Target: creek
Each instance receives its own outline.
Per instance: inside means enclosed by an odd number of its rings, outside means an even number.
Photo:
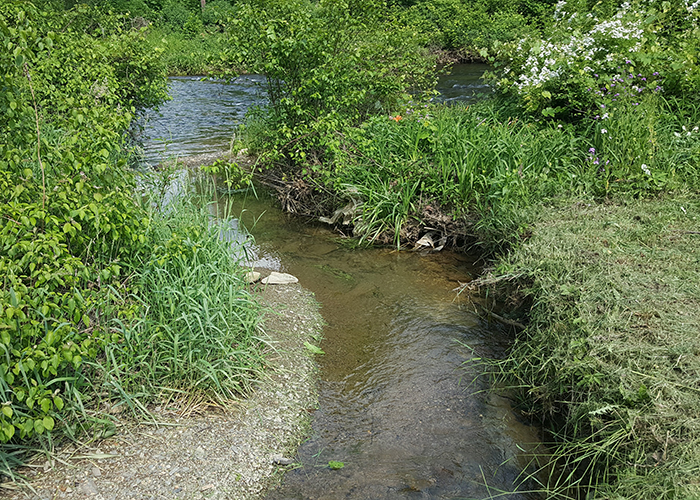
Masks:
[[[413,499],[502,498],[519,499],[532,498],[524,493],[512,493],[526,464],[524,456],[536,446],[539,432],[518,419],[507,399],[489,392],[489,381],[482,376],[476,358],[499,358],[509,343],[507,332],[476,317],[467,298],[457,296],[453,289],[479,272],[473,256],[445,251],[438,253],[399,252],[387,248],[351,249],[346,240],[326,226],[302,223],[277,210],[270,195],[248,192],[231,197],[220,197],[210,205],[214,217],[227,213],[240,214],[240,221],[256,239],[250,250],[254,265],[297,275],[302,286],[314,292],[327,325],[320,346],[326,354],[319,356],[319,408],[313,409],[310,436],[298,449],[299,467],[286,473],[282,485],[267,495],[270,500],[305,499]],[[158,123],[172,132],[170,153],[187,156],[217,148],[207,130],[215,130],[229,141],[231,132],[221,131],[238,120],[227,116],[228,105],[243,107],[258,101],[253,90],[245,83],[230,85],[180,78],[171,80],[174,100],[163,105]],[[152,140],[146,143],[146,152],[158,150]],[[334,471],[328,462],[341,462],[343,467]],[[182,141],[175,131],[178,127],[186,131]],[[196,128],[204,132],[198,140]],[[146,135],[158,133],[146,128]]]

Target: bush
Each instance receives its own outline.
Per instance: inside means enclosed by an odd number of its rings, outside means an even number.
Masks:
[[[131,260],[144,249],[146,221],[132,194],[134,183],[123,156],[124,134],[138,107],[159,103],[167,93],[157,54],[145,52],[138,32],[125,31],[126,19],[83,6],[67,12],[39,12],[26,2],[4,2],[0,8],[0,39],[5,49],[0,54],[0,85],[4,90],[0,97],[0,107],[9,119],[0,122],[0,271],[3,277],[0,293],[0,390],[4,404],[0,418],[0,441],[26,444],[60,426],[63,433],[76,432],[65,420],[82,405],[80,390],[90,383],[90,371],[83,362],[96,357],[105,343],[115,341],[106,323],[112,311],[98,307],[110,285],[117,286]],[[127,308],[117,313],[126,317],[134,313]]]
[[[326,169],[338,144],[337,132],[348,126],[358,125],[370,116],[389,113],[408,97],[407,92],[421,93],[431,88],[434,83],[433,63],[412,31],[383,16],[382,5],[371,0],[310,2],[303,0],[286,0],[282,2],[262,1],[240,6],[239,18],[230,26],[231,48],[233,59],[249,71],[266,75],[269,104],[265,111],[266,128],[260,129],[261,135],[251,138],[251,147],[259,151],[264,150],[272,159],[292,168]]]
[[[591,11],[571,9],[565,1],[558,3],[554,15],[554,22],[546,39],[528,37],[501,47],[498,58],[503,61],[499,75],[495,82],[499,90],[516,96],[527,110],[535,114],[572,120],[597,114],[601,101],[590,89],[601,89],[605,97],[614,93],[612,84],[620,79],[627,79],[628,74],[644,76],[650,80],[639,85],[643,88],[656,88],[652,82],[662,80],[664,94],[694,99],[694,91],[700,82],[700,74],[696,56],[700,39],[697,9],[679,2],[667,5],[656,2],[626,2],[611,16],[606,15],[610,8],[610,3],[596,4]]]

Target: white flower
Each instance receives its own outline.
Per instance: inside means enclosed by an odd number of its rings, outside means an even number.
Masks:
[[[608,130],[607,132],[607,129],[601,129],[601,133],[603,134],[607,134]]]
[[[646,175],[651,176],[651,172],[649,168],[648,168],[646,164],[642,164],[641,167],[642,170]]]

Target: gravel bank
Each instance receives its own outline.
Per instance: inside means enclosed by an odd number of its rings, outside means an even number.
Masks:
[[[53,464],[41,461],[19,472],[30,478],[30,488],[5,483],[0,495],[13,499],[177,499],[259,499],[269,487],[281,478],[285,463],[292,461],[296,448],[306,433],[310,413],[317,403],[314,387],[316,367],[304,343],[316,343],[322,331],[322,321],[314,295],[297,284],[260,287],[261,298],[270,308],[264,323],[265,333],[270,340],[269,370],[251,397],[231,409],[205,408],[193,401],[184,408],[160,408],[154,413],[158,422],[137,424],[124,421],[112,438],[90,445],[66,448],[56,453]]]

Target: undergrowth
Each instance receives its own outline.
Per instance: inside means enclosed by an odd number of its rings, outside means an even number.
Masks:
[[[700,369],[700,223],[700,207],[697,196],[666,196],[651,200],[620,200],[616,203],[574,204],[542,211],[533,227],[532,237],[500,261],[494,274],[511,278],[498,284],[503,298],[514,292],[531,304],[527,329],[518,337],[508,357],[491,365],[502,381],[519,388],[523,397],[521,409],[551,430],[554,469],[543,489],[550,498],[578,498],[577,494],[595,498],[659,499],[700,497],[700,429],[698,418],[700,391],[696,376]]]
[[[201,201],[181,192],[163,209],[153,214],[148,242],[152,252],[137,267],[131,300],[136,301],[141,312],[133,324],[115,323],[114,328],[119,334],[120,342],[106,346],[100,369],[105,371],[107,384],[113,386],[117,393],[127,395],[141,393],[146,401],[174,392],[205,392],[222,403],[246,394],[262,369],[264,344],[258,328],[260,308],[248,289],[244,276],[246,271],[241,262],[245,257],[244,248],[231,240],[229,220],[225,219],[213,221]],[[134,406],[131,398],[127,396],[120,402]]]

